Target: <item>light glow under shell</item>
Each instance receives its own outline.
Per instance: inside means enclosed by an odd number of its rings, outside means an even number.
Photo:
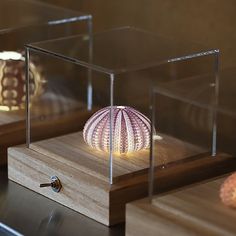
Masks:
[[[131,107],[123,106],[113,106],[113,139],[112,146],[113,152],[121,154],[128,153],[145,149],[150,147],[150,133],[151,129],[150,120],[144,115],[138,111]],[[84,139],[87,144],[91,147],[98,150],[102,151],[109,152],[110,148],[110,107],[105,107],[94,114],[86,123],[84,127],[83,134]]]

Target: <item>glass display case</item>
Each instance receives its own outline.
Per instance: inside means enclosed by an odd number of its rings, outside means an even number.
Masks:
[[[91,15],[61,8],[51,5],[41,3],[37,1],[23,0],[1,0],[0,5],[0,71],[1,94],[0,99],[0,130],[1,136],[0,147],[0,163],[6,163],[6,151],[7,147],[25,142],[25,72],[25,63],[24,44],[44,40],[54,39],[58,37],[68,36],[80,33],[85,32],[89,35],[92,31],[92,19]],[[43,68],[40,61],[36,58],[34,58],[32,73],[32,80],[37,86],[45,82],[43,72]],[[41,93],[41,88],[38,88],[36,94]],[[44,138],[49,136],[43,135]]]
[[[123,221],[125,216],[125,203],[147,195],[147,179],[149,166],[151,131],[150,111],[152,98],[151,93],[152,89],[160,83],[169,84],[187,77],[204,73],[214,73],[213,83],[217,83],[218,75],[218,61],[219,51],[215,49],[209,49],[197,44],[168,39],[137,28],[124,27],[97,33],[92,35],[92,50],[90,50],[90,40],[85,34],[26,45],[27,83],[27,148],[13,148],[9,150],[9,178],[88,216],[106,225],[112,225]],[[40,92],[36,95],[35,86],[31,80],[32,60],[37,57],[42,61],[47,79]],[[44,132],[45,127],[51,132],[55,133],[64,126],[68,126],[68,134],[48,139],[37,141],[37,137],[40,132]],[[41,108],[34,112],[39,103],[47,103],[50,108],[50,112]],[[15,176],[14,171],[18,172],[17,161],[24,163],[21,167],[21,175]],[[28,182],[29,176],[36,176]]]
[[[184,175],[189,177],[176,182],[176,185],[182,185],[193,182],[193,180],[201,180],[232,171],[233,167],[235,152],[233,141],[234,124],[235,120],[234,93],[235,89],[234,78],[236,71],[233,67],[221,71],[219,75],[220,80],[214,81],[215,74],[207,74],[199,76],[195,76],[156,87],[153,91],[152,120],[153,121],[151,171],[152,175],[150,185],[151,195],[161,187],[158,177],[158,170],[163,169],[169,170],[169,175],[172,169],[174,174],[178,173],[180,167],[185,169]],[[164,188],[168,188],[168,184],[165,184]],[[198,175],[193,172],[199,173]]]
[[[234,210],[224,206],[220,199],[221,187],[226,178],[226,174],[235,171],[235,151],[234,138],[236,113],[235,100],[235,92],[236,86],[235,79],[236,71],[234,67],[220,71],[218,84],[214,83],[214,74],[207,74],[160,85],[153,89],[152,123],[153,125],[150,186],[150,198],[143,199],[128,205],[126,213],[126,233],[130,235],[141,235],[148,230],[151,235],[158,235],[163,231],[166,235],[173,233],[180,235],[206,235],[231,234],[235,233],[235,227],[232,223],[236,214]],[[170,180],[175,181],[174,185],[180,189],[170,192]],[[227,187],[230,191],[235,188],[233,180]],[[225,196],[233,199],[232,192],[228,192]],[[133,225],[141,225],[142,224],[137,230]]]

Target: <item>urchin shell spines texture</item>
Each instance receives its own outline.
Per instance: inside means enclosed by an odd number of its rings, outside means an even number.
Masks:
[[[220,197],[223,203],[227,206],[236,208],[236,173],[234,173],[228,177],[224,182],[221,187],[220,192]]]
[[[150,132],[151,128],[150,121],[147,117],[138,111],[131,107],[125,106],[113,106],[113,152],[118,153],[127,153],[137,151],[148,148],[150,145]],[[110,107],[105,107],[94,114],[86,123],[84,127],[83,134],[84,139],[87,144],[91,147],[101,151],[109,152],[110,144]]]

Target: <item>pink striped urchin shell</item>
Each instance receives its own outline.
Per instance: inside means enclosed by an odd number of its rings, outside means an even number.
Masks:
[[[113,152],[120,153],[127,153],[137,151],[148,148],[150,145],[150,129],[151,131],[150,121],[147,117],[138,111],[131,107],[125,106],[113,106]],[[93,148],[97,149],[97,150],[109,152],[110,144],[110,107],[105,107],[94,114],[86,123],[84,127],[83,134],[84,139],[87,144]]]
[[[236,173],[230,175],[224,182],[221,187],[220,192],[220,197],[223,203],[228,206],[236,208]]]

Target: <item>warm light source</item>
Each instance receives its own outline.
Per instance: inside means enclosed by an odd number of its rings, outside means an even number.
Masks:
[[[25,58],[23,54],[19,52],[13,51],[4,51],[0,53],[0,111],[6,111],[17,110],[25,107],[26,91],[25,68]],[[32,99],[36,98],[42,93],[43,89],[43,85],[45,81],[42,76],[41,70],[40,66],[35,63],[36,62],[30,61],[30,71],[29,90],[31,98]]]
[[[19,60],[23,59],[22,60],[24,59],[21,53],[13,51],[2,51],[4,52],[0,52],[0,60]]]
[[[147,117],[138,111],[133,108],[125,106],[113,106],[113,146],[113,152],[122,154],[123,153],[127,153],[137,151],[148,148],[150,145],[150,129],[151,131],[150,121]],[[93,148],[102,151],[109,152],[110,142],[110,107],[105,107],[94,114],[86,123],[83,132],[83,136],[86,143]]]

